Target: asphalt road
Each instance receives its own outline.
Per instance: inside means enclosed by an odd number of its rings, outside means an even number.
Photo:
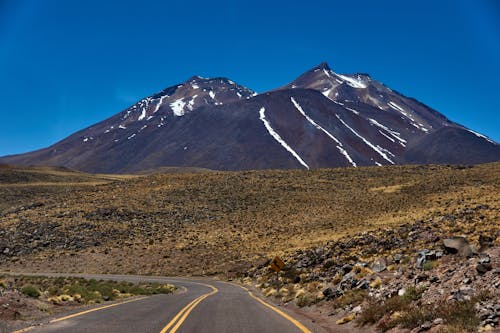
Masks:
[[[123,280],[134,282],[143,281],[170,283],[180,288],[180,292],[174,294],[153,296],[133,299],[124,302],[98,307],[81,309],[70,313],[60,315],[42,324],[15,332],[51,333],[55,332],[62,333],[82,333],[99,332],[112,333],[116,332],[125,333],[175,333],[197,332],[210,333],[220,332],[241,333],[282,333],[289,332],[306,333],[315,332],[315,328],[309,328],[282,310],[263,301],[244,288],[234,284],[207,279],[167,278],[140,276],[99,275],[78,275],[88,278]]]

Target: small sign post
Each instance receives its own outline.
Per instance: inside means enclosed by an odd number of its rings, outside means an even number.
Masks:
[[[271,262],[270,264],[270,268],[276,272],[277,280],[277,290],[279,294],[280,285],[279,278],[279,272],[283,269],[285,265],[281,258],[280,259],[277,255]]]

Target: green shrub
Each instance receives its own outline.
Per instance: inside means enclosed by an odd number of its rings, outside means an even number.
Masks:
[[[37,298],[41,295],[40,291],[34,286],[32,285],[27,285],[21,288],[21,293],[22,293],[30,297]]]
[[[439,317],[435,309],[428,306],[424,306],[422,307],[412,307],[403,313],[402,312],[401,317],[394,321],[395,326],[400,325],[404,328],[412,329],[418,327],[424,323],[428,321],[432,321]]]
[[[341,308],[343,308],[348,305],[352,305],[355,306],[363,302],[368,296],[368,292],[366,290],[356,289],[352,289],[354,290],[349,290],[347,291],[341,296],[332,301],[332,305],[334,309]]]
[[[422,270],[427,271],[429,271],[433,269],[438,266],[438,262],[436,261],[425,261],[422,266]]]
[[[363,326],[369,324],[375,324],[383,317],[387,314],[390,314],[396,311],[405,311],[409,306],[410,302],[409,300],[399,296],[396,296],[389,298],[382,302],[379,302],[375,300],[370,300],[369,304],[364,308],[357,321],[359,325]]]
[[[448,325],[458,329],[461,329],[467,331],[471,331],[477,328],[480,323],[480,320],[477,315],[475,310],[475,306],[476,300],[469,300],[471,301],[457,302],[444,304],[438,307],[438,313],[439,317],[443,318]]]
[[[308,306],[314,304],[315,302],[314,296],[313,298],[312,295],[306,294],[305,294],[298,297],[297,297],[296,301],[296,305],[300,307]]]
[[[409,286],[408,288],[407,286],[405,293],[400,297],[404,298],[402,299],[408,302],[419,300],[422,296],[423,292],[427,289],[425,287],[421,287]]]

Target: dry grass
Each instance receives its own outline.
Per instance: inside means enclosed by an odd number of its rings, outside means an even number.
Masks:
[[[57,248],[51,245],[44,247],[33,244],[33,239],[14,239],[30,248],[25,255],[0,259],[3,267],[17,270],[26,269],[28,263],[31,270],[159,274],[232,274],[243,271],[273,255],[305,248],[355,233],[445,214],[473,205],[487,205],[497,208],[500,179],[500,162],[467,168],[448,166],[405,166],[328,169],[308,171],[294,170],[157,174],[143,177],[90,175],[65,171],[47,173],[0,169],[0,197],[0,229],[8,235],[19,227],[27,230],[27,220],[43,231],[45,227],[67,238],[81,240],[82,246]],[[26,186],[31,182],[59,183],[51,186]],[[499,216],[486,216],[485,221],[494,220]],[[108,183],[96,185],[87,184],[95,181]]]

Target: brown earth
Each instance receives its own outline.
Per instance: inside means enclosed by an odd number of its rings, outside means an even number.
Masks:
[[[199,174],[165,174],[146,176],[118,176],[92,175],[65,170],[0,168],[0,261],[2,268],[18,271],[46,271],[100,273],[177,274],[233,274],[244,271],[272,255],[307,248],[359,232],[411,222],[431,216],[447,214],[464,207],[482,205],[497,207],[500,179],[500,162],[470,167],[456,166],[406,166],[280,171],[213,172]]]

